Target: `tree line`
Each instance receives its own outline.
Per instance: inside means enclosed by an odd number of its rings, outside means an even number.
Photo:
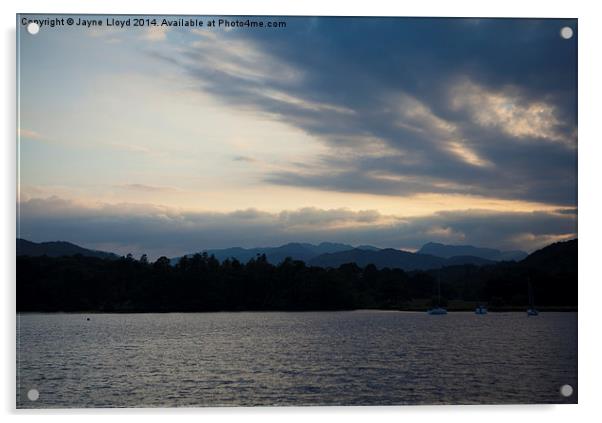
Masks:
[[[419,309],[438,303],[437,284],[441,287],[441,305],[471,308],[478,304],[486,304],[492,309],[520,308],[527,304],[527,280],[535,287],[537,306],[577,307],[577,266],[541,267],[509,262],[485,266],[464,265],[426,271],[406,272],[400,269],[377,269],[373,264],[362,268],[352,263],[333,269],[307,266],[304,262],[288,258],[277,265],[269,263],[265,255],[260,255],[245,263],[232,259],[221,261],[205,253],[183,258],[175,265],[171,265],[169,259],[162,257],[151,263],[144,255],[139,261],[130,256],[115,260],[97,258],[78,255],[58,258],[17,256],[17,311],[66,311],[140,312],[254,310],[315,310],[382,309]]]

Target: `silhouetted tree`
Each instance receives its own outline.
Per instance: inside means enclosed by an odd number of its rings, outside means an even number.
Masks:
[[[478,302],[487,303],[491,308],[522,307],[527,306],[527,280],[531,278],[537,306],[577,306],[577,268],[575,243],[573,257],[550,260],[544,255],[536,255],[534,260],[517,263],[510,262],[478,267],[470,265],[446,267],[438,270],[405,272],[399,269],[379,269],[371,264],[363,268],[351,262],[334,269],[307,266],[303,261],[287,258],[277,265],[271,264],[265,255],[259,255],[244,263],[234,259],[220,261],[206,253],[181,258],[174,266],[167,257],[159,257],[151,266],[145,254],[137,262],[130,254],[118,261],[78,255],[63,257],[17,257],[17,311],[205,311],[228,310],[332,310],[362,308],[403,309],[417,302],[426,306],[436,292],[436,280],[440,277],[442,304],[450,300],[462,300],[472,307]]]

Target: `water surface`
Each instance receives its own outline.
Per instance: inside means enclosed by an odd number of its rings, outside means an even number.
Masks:
[[[17,404],[18,408],[93,407],[250,406],[255,405],[381,405],[412,404],[573,403],[577,401],[577,313],[545,313],[528,319],[524,313],[491,313],[482,317],[471,313],[453,313],[443,316],[430,316],[425,313],[366,311],[348,312],[304,312],[152,314],[21,314],[17,316]],[[559,387],[565,384],[573,385],[575,392],[569,399],[560,396]],[[36,401],[30,401],[26,393],[34,387],[40,394]]]

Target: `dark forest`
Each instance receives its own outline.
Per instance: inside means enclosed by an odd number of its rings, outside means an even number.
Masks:
[[[577,309],[577,240],[550,245],[519,262],[503,262],[486,266],[465,265],[422,271],[405,272],[399,269],[378,269],[371,264],[362,268],[352,263],[335,268],[308,267],[304,262],[287,259],[277,265],[270,264],[263,255],[244,263],[234,260],[220,261],[206,254],[198,254],[190,258],[184,258],[174,267],[165,256],[150,264],[144,257],[137,261],[130,256],[114,260],[77,255],[65,257],[17,257],[17,311],[167,312],[186,311],[259,310],[325,310],[372,309],[423,310],[439,301],[452,310],[468,310],[479,304],[485,304],[492,310],[525,309],[528,301],[528,280],[533,284],[536,306],[546,309]],[[436,298],[438,282],[441,288],[441,301]]]

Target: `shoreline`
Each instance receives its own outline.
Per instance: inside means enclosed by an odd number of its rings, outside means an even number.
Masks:
[[[426,313],[429,309],[417,309],[413,308],[403,309],[382,309],[366,308],[364,309],[324,309],[302,310],[233,310],[205,310],[201,311],[179,310],[121,310],[107,311],[89,310],[67,311],[50,311],[38,310],[16,311],[16,315],[31,314],[182,314],[227,313],[303,313],[330,312],[391,312]],[[551,312],[578,312],[578,307],[536,307],[540,313]],[[504,308],[488,309],[488,314],[493,313],[525,313],[527,308],[508,307]],[[474,309],[451,309],[447,308],[448,313],[474,313]]]

